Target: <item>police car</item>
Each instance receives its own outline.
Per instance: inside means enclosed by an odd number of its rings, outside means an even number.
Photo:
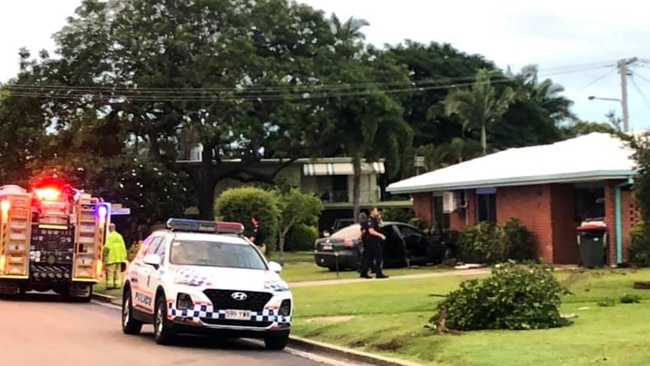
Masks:
[[[263,338],[267,349],[282,350],[288,342],[292,312],[292,295],[287,284],[280,277],[281,266],[274,262],[267,262],[256,246],[243,236],[243,225],[239,223],[192,220],[171,218],[167,221],[167,229],[154,231],[144,242],[136,257],[129,265],[124,279],[122,311],[122,329],[125,334],[139,334],[144,324],[153,324],[155,341],[159,344],[171,344],[178,334],[199,334],[229,337]]]

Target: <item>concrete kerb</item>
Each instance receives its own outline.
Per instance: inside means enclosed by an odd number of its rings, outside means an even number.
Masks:
[[[319,342],[295,336],[291,336],[289,346],[300,350],[326,355],[351,361],[364,363],[376,366],[423,366],[420,364],[403,360],[399,360],[378,355],[354,350],[329,344]]]
[[[349,361],[360,362],[375,366],[422,366],[421,364],[389,358],[381,356],[353,350],[346,348],[320,342],[310,340],[295,336],[290,337],[289,347],[306,352],[317,353]],[[102,303],[117,305],[121,305],[121,298],[98,293],[92,293],[92,299]]]

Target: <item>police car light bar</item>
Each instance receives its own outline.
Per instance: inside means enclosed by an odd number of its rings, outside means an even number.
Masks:
[[[203,220],[198,220],[175,218],[170,218],[167,222],[167,227],[171,230],[177,231],[194,232],[221,233],[219,234],[242,234],[244,230],[244,226],[240,223],[234,222],[216,221],[218,222]]]

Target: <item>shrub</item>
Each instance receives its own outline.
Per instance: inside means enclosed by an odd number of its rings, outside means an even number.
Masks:
[[[316,226],[299,223],[292,226],[287,235],[285,246],[285,251],[312,251],[314,247],[314,243],[318,238],[318,230]]]
[[[520,266],[511,261],[494,267],[491,276],[482,280],[476,279],[463,282],[458,290],[452,292],[438,306],[438,311],[430,321],[435,322],[439,319],[444,309],[446,313],[446,326],[451,329],[460,330],[493,330],[500,329],[511,330],[542,329],[553,328],[567,325],[571,322],[561,317],[559,310],[562,295],[568,293],[568,289],[562,285],[553,274],[553,267],[546,263],[536,264],[529,266]]]
[[[428,223],[423,219],[419,217],[413,217],[408,220],[408,224],[412,225],[424,231],[428,231],[429,227]]]
[[[629,261],[630,263],[640,267],[650,267],[650,229],[643,221],[639,221],[634,227],[631,232],[631,244],[629,250]]]
[[[515,260],[520,262],[536,260],[536,249],[532,234],[518,219],[510,218],[502,228],[492,223],[483,222],[476,226],[466,228],[459,238],[458,243],[461,259],[466,262],[470,262],[491,264],[503,262],[509,259]]]
[[[412,215],[410,208],[384,208],[381,215],[383,220],[385,221],[408,222]]]
[[[499,227],[491,223],[483,222],[476,226],[466,228],[459,238],[459,253],[462,260],[466,262],[483,263],[498,263],[506,260],[507,255],[505,244],[506,242],[503,230]]]
[[[628,304],[639,303],[641,302],[641,298],[639,295],[633,294],[625,294],[620,297],[620,302],[623,304]]]
[[[503,227],[504,236],[507,253],[507,258],[518,261],[525,261],[537,259],[537,253],[532,233],[517,218],[512,218],[507,221]]]
[[[266,249],[268,254],[275,249],[277,239],[278,221],[279,213],[277,197],[274,193],[255,187],[239,187],[228,189],[221,194],[216,201],[215,206],[217,214],[222,220],[240,222],[246,227],[246,236],[251,234],[252,226],[250,222],[251,217],[255,216],[259,218],[260,223],[266,230]]]

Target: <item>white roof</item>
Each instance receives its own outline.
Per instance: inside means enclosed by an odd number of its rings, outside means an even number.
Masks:
[[[551,144],[509,149],[474,159],[390,184],[386,189],[392,193],[407,193],[441,191],[490,187],[601,180],[606,179],[626,179],[635,175],[636,164],[632,158],[633,150],[620,139],[610,134],[593,132],[589,134]]]

